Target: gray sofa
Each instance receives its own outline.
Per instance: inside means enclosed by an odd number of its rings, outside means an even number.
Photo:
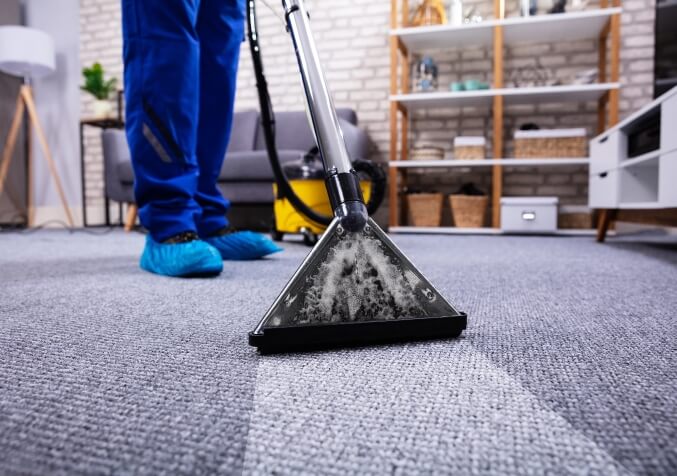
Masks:
[[[231,221],[236,221],[242,206],[249,205],[268,206],[266,214],[270,215],[270,206],[274,199],[272,191],[273,175],[265,148],[264,136],[260,124],[258,111],[244,111],[235,113],[231,138],[226,157],[219,176],[218,185],[234,206],[231,212]],[[102,132],[106,197],[117,202],[134,203],[133,185],[134,177],[127,140],[124,131],[109,129]],[[276,113],[276,143],[281,162],[286,162],[299,159],[316,144],[309,126],[305,112],[301,111]],[[370,141],[366,133],[358,127],[356,113],[350,109],[338,109],[337,111],[349,154],[353,159],[367,158],[370,150]],[[127,218],[135,220],[135,216]]]

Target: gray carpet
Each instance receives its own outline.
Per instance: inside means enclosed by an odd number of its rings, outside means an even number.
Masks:
[[[589,238],[395,236],[395,240],[456,307],[469,312],[469,328],[459,340],[295,355],[259,357],[247,344],[245,339],[307,251],[302,245],[286,244],[284,253],[255,263],[227,263],[223,275],[215,279],[167,279],[142,272],[136,264],[144,237],[116,232],[101,236],[48,231],[28,235],[0,234],[0,474],[212,474],[677,474],[677,245],[613,240],[601,246]]]

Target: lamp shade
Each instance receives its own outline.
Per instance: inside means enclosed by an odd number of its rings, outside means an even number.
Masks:
[[[39,30],[21,26],[0,26],[0,70],[11,75],[23,77],[35,78],[47,75],[56,70],[54,42],[49,35]]]

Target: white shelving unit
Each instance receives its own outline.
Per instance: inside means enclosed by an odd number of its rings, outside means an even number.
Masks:
[[[675,126],[677,122],[677,86],[591,141],[591,162],[589,182],[589,207],[601,210],[598,240],[603,241],[610,221],[616,217],[621,220],[635,221],[673,226],[677,221],[677,188],[674,183],[677,176],[677,136]],[[644,138],[646,148],[655,148],[636,157],[632,157],[632,138],[636,135]],[[629,210],[635,211],[635,215],[627,214]],[[646,140],[655,137],[653,141]]]
[[[590,166],[590,158],[558,158],[526,159],[504,158],[504,108],[511,105],[574,102],[597,102],[598,133],[618,122],[620,22],[620,0],[604,1],[600,8],[567,13],[505,18],[505,3],[501,0],[494,0],[494,19],[475,24],[409,27],[409,4],[407,0],[392,0],[390,40],[391,68],[390,107],[390,127],[391,133],[389,171],[390,185],[389,193],[390,205],[389,230],[396,232],[500,234],[500,200],[502,196],[503,169],[507,167]],[[401,202],[406,185],[407,173],[421,169],[459,169],[489,167],[492,171],[492,228],[472,229],[441,227],[432,229],[402,226]],[[411,112],[422,109],[462,108],[463,107],[488,107],[493,117],[492,153],[488,158],[480,160],[441,160],[419,161],[409,160],[409,116]],[[578,40],[595,40],[598,45],[599,83],[511,88],[504,87],[503,75],[504,47],[524,43],[570,42]],[[442,90],[431,93],[411,93],[409,74],[412,54],[451,49],[486,47],[492,51],[493,89],[456,92]],[[591,234],[591,230],[562,230],[564,235]]]

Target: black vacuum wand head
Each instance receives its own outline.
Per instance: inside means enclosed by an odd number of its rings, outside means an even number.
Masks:
[[[377,342],[452,337],[458,336],[466,326],[466,315],[452,307],[368,215],[361,191],[359,178],[352,166],[310,31],[308,17],[301,0],[283,0],[288,29],[293,40],[306,96],[311,123],[326,172],[326,186],[335,217],[320,240],[309,254],[255,329],[249,335],[249,342],[263,353],[322,348],[332,346],[361,345]],[[264,80],[258,94],[266,94]],[[270,122],[263,121],[264,129],[270,128]]]
[[[344,228],[336,217],[321,239],[306,258],[254,331],[249,334],[249,343],[264,353],[322,348],[334,346],[349,346],[383,342],[453,337],[458,336],[466,326],[466,315],[453,308],[378,226],[370,218],[360,232],[350,232]]]

